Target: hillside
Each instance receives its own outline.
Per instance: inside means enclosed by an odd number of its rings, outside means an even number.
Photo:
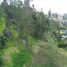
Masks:
[[[51,19],[44,14],[43,12],[39,12],[34,9],[36,8],[27,7],[19,0],[18,2],[15,0],[15,2],[11,1],[10,0],[10,4],[4,0],[0,6],[0,67],[67,67],[67,47],[66,42],[67,44],[66,40],[67,41],[66,39],[64,40],[61,39],[60,29],[60,25],[59,21],[54,21],[56,20]],[[60,46],[61,45],[63,46]]]

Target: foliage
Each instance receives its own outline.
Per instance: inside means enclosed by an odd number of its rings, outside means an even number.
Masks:
[[[3,60],[1,55],[0,57],[0,67],[2,67],[3,63]]]
[[[14,62],[13,67],[21,67],[28,62],[29,62],[29,61],[32,57],[30,53],[29,52],[24,50],[25,51],[21,51],[20,53],[14,55],[13,58],[13,64]]]
[[[59,43],[60,44],[63,42],[60,40],[60,36],[59,32],[60,30],[59,21],[56,21],[52,19],[49,19],[46,15],[45,16],[43,12],[38,12],[30,7],[28,6],[29,7],[24,6],[22,2],[19,0],[10,0],[10,2],[9,2],[5,0],[4,0],[0,6],[0,49],[1,51],[3,47],[3,51],[4,52],[3,57],[4,55],[3,59],[4,59],[8,57],[8,59],[5,59],[10,61],[6,61],[6,63],[4,65],[4,67],[9,67],[10,65],[14,65],[10,67],[24,67],[22,66],[27,65],[27,67],[29,67],[29,63],[30,65],[30,67],[32,67],[31,65],[33,64],[33,66],[36,65],[40,65],[40,63],[42,63],[41,65],[44,67],[44,66],[49,67],[67,67],[67,66],[63,66],[67,64],[66,61],[67,57],[66,59],[67,54],[65,54],[64,50],[59,50],[61,49],[57,47]],[[31,60],[37,62],[32,63]],[[29,50],[25,49],[29,47]],[[4,47],[6,47],[7,44],[7,48],[5,48]],[[11,60],[9,60],[10,58]],[[5,60],[3,61],[5,62]],[[44,65],[43,63],[44,61]],[[34,52],[35,51],[37,52]],[[33,57],[35,58],[32,58]],[[63,62],[64,61],[66,62]]]

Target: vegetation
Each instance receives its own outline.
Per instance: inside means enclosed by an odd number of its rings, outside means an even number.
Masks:
[[[59,21],[54,21],[56,20],[51,19],[48,17],[42,12],[37,12],[33,7],[32,9],[29,5],[29,1],[28,3],[28,7],[26,3],[24,4],[19,0],[10,0],[10,2],[9,2],[5,0],[3,0],[3,1],[0,6],[0,67],[67,67],[67,55],[66,48],[65,46],[65,50],[62,48],[57,47],[62,44],[66,44],[66,40],[62,41],[60,37],[61,36],[60,31],[60,25]]]

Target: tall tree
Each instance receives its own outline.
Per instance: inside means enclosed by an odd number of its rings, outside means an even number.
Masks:
[[[33,1],[31,0],[24,0],[24,5],[26,6],[30,6],[30,1]]]

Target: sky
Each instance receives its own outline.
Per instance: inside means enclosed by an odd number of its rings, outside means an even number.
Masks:
[[[41,11],[41,7],[42,8],[44,13],[48,13],[49,9],[50,11],[50,8],[53,13],[57,13],[62,14],[67,13],[67,0],[33,0],[31,3],[31,5],[34,4],[36,9],[39,11]],[[1,1],[3,0],[0,0]],[[24,0],[22,0],[22,1],[23,1]]]
[[[35,1],[31,2],[31,5],[33,3],[34,4],[36,9],[40,11],[41,9],[42,8],[45,14],[46,13],[51,9],[51,10],[53,13],[57,13],[62,14],[67,13],[67,0],[33,0]]]

